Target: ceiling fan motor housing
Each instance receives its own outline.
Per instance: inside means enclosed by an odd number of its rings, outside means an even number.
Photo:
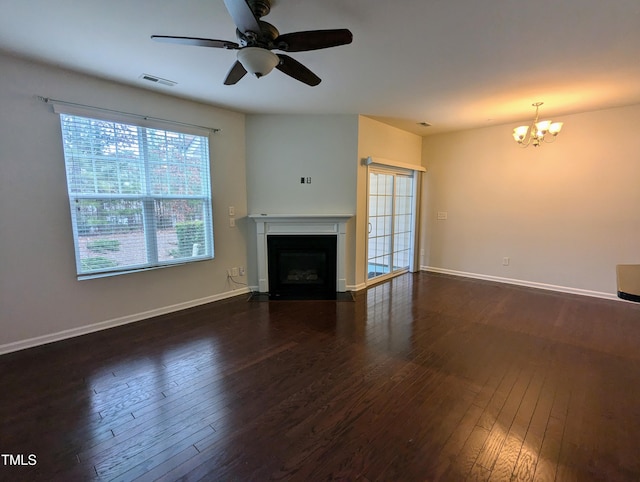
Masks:
[[[248,46],[253,47],[260,47],[269,49],[274,48],[273,41],[279,36],[279,32],[276,27],[269,23],[259,20],[260,32],[248,32],[244,33],[237,29],[236,34],[239,43],[244,47]]]
[[[271,7],[271,0],[248,0],[247,2],[252,11],[257,18],[260,18],[269,14]]]

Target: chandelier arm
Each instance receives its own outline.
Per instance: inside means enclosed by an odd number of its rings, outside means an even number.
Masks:
[[[522,144],[523,147],[528,147],[533,141],[537,139],[536,122],[537,124],[538,119],[538,115],[537,111],[538,107],[536,105],[536,115],[535,119],[531,125],[530,125]]]

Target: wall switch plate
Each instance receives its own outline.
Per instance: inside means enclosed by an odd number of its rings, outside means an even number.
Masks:
[[[245,268],[243,267],[239,267],[238,272],[239,270],[239,276],[245,276]]]
[[[307,177],[306,179],[306,183],[309,184],[311,184],[311,177]]]
[[[229,226],[231,227],[235,227],[236,225],[235,220],[236,219],[232,217],[230,218],[229,219]]]
[[[502,262],[503,266],[508,266],[510,263],[510,258],[508,257],[503,257],[503,261]]]
[[[233,206],[229,206],[228,211],[228,215],[230,216],[234,216],[235,214],[235,207]]]
[[[301,177],[300,179],[300,183],[304,184],[305,182],[305,177]]]

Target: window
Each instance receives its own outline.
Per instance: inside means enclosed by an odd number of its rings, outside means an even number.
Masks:
[[[204,136],[61,113],[60,117],[78,277],[83,278],[106,274],[116,274],[138,270],[213,258],[213,225],[211,211],[211,198],[208,137]]]

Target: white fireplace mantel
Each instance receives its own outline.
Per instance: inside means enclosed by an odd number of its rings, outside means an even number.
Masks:
[[[336,284],[338,292],[346,292],[346,268],[345,263],[346,241],[346,224],[353,214],[251,214],[247,216],[256,222],[257,242],[258,284],[259,292],[265,293],[269,292],[268,276],[267,236],[272,235],[322,235],[333,234],[337,236],[337,249]]]

